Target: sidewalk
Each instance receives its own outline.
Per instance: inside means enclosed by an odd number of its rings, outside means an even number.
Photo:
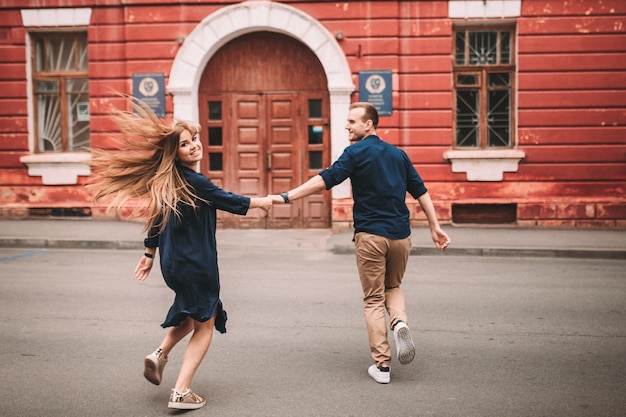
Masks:
[[[445,255],[478,256],[556,257],[581,258],[626,259],[626,230],[570,229],[536,229],[486,226],[482,227],[444,226],[452,241],[450,247],[445,251]],[[143,224],[134,222],[85,220],[28,220],[0,220],[0,247],[47,248],[124,249],[141,250],[143,246]],[[218,229],[217,238],[219,247],[247,245],[252,246],[288,247],[297,246],[323,247],[337,254],[353,253],[352,232],[333,233],[330,229],[243,230],[236,229]],[[444,255],[434,249],[427,227],[413,229],[413,255]]]

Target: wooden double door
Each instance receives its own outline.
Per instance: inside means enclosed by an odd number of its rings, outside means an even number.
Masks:
[[[322,116],[327,113],[327,101],[323,93],[298,92],[294,93],[222,94],[218,96],[205,96],[199,111],[207,116],[201,134],[204,144],[205,156],[202,163],[202,172],[225,190],[248,196],[263,196],[288,190],[311,178],[328,165],[329,156],[328,119]],[[221,212],[218,218],[222,226],[236,228],[325,228],[330,226],[330,192],[324,192],[284,205],[276,205],[267,214],[260,210],[253,210],[244,217]]]
[[[199,89],[199,104],[201,132],[205,153],[201,167],[203,174],[227,191],[250,196],[263,196],[289,190],[316,175],[330,164],[329,99],[325,72],[315,54],[302,43],[286,35],[267,32],[257,32],[243,35],[225,44],[212,57],[204,70]],[[246,217],[222,213],[217,216],[222,226],[236,228],[330,228],[331,199],[330,192],[326,191],[284,206],[275,205],[267,216],[262,210],[252,210]]]

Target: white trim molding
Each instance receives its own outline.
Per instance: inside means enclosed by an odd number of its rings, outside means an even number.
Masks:
[[[504,18],[519,17],[521,14],[521,0],[450,0],[448,3],[448,14],[450,18],[480,19],[493,18]]]
[[[88,177],[91,173],[90,165],[91,155],[88,153],[44,153],[21,156],[20,161],[28,166],[28,174],[31,176],[41,176],[43,185],[72,185],[77,184],[79,175]]]
[[[346,58],[335,38],[322,24],[309,15],[291,6],[267,0],[247,1],[222,8],[203,19],[184,41],[174,60],[170,74],[167,89],[173,96],[174,114],[176,118],[199,121],[199,99],[198,92],[201,76],[211,57],[226,43],[244,34],[260,31],[269,31],[284,34],[298,40],[308,47],[318,58],[326,74],[330,99],[330,125],[331,157],[334,162],[349,144],[344,128],[347,117],[351,93],[355,90],[350,69]],[[350,188],[347,182],[332,189],[333,198],[343,198],[350,197]]]
[[[23,25],[26,27],[47,27],[68,26],[72,27],[79,26],[88,26],[91,19],[91,8],[52,8],[48,9],[20,9]]]
[[[517,172],[519,161],[525,157],[525,153],[521,150],[517,149],[503,149],[499,150],[451,150],[444,153],[444,158],[450,160],[452,165],[452,172],[466,172],[468,181],[503,181],[503,172]]]

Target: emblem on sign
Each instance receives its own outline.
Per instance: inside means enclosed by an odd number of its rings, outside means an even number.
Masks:
[[[385,90],[386,84],[384,78],[377,74],[375,74],[370,76],[366,79],[365,86],[370,94],[378,94]]]
[[[138,88],[140,93],[144,96],[149,97],[155,96],[159,92],[159,88],[158,83],[154,78],[150,77],[145,77],[147,78],[142,79],[140,83]]]

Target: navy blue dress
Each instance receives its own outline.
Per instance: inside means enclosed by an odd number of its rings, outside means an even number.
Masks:
[[[161,270],[166,283],[175,293],[175,298],[162,327],[177,326],[188,316],[203,323],[216,315],[215,328],[222,333],[226,332],[226,313],[223,309],[219,295],[220,287],[216,242],[216,210],[224,210],[235,214],[246,215],[250,205],[250,198],[224,191],[204,176],[186,167],[179,167],[180,172],[191,186],[197,196],[209,202],[196,201],[196,208],[181,204],[179,208],[181,216],[177,218],[173,213],[163,231],[159,232],[159,226],[153,227],[144,241],[145,246],[149,248],[159,248]]]

